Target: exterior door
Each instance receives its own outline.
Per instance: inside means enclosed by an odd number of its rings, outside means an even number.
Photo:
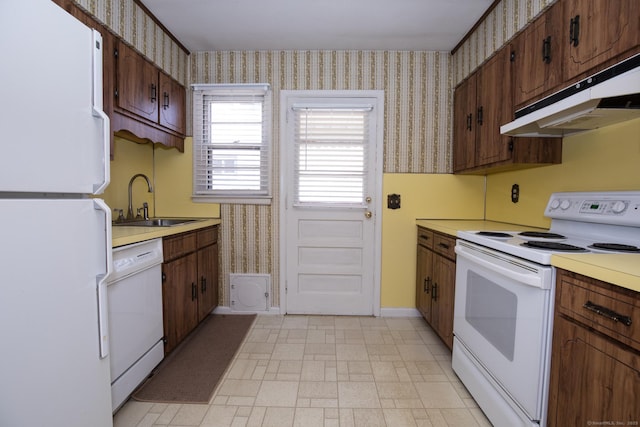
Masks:
[[[283,210],[281,255],[283,278],[282,312],[298,314],[379,315],[380,273],[380,220],[381,160],[382,92],[362,91],[282,91],[282,170]]]

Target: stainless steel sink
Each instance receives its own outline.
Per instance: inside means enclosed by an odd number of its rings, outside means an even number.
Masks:
[[[169,218],[151,218],[147,220],[141,219],[122,222],[113,222],[113,226],[127,226],[150,227],[168,227],[173,226],[180,225],[196,221],[199,219],[191,219]]]

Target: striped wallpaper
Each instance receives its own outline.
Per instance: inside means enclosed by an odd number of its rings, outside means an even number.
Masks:
[[[193,83],[270,83],[273,90],[273,154],[274,178],[279,174],[279,90],[320,90],[324,89],[367,90],[381,89],[385,91],[384,137],[384,173],[451,173],[452,99],[454,87],[555,0],[502,0],[455,53],[419,51],[233,51],[195,52],[188,56],[131,0],[74,0],[82,7],[90,12],[176,79],[186,85]],[[229,273],[271,273],[271,306],[279,306],[279,191],[277,178],[273,181],[274,197],[272,206],[242,205],[221,205],[221,305],[229,306]]]

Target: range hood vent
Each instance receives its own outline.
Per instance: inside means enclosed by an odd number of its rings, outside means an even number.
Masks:
[[[607,69],[593,75],[528,106],[516,111],[514,121],[500,127],[501,134],[519,137],[561,137],[633,119],[640,118],[640,53]]]

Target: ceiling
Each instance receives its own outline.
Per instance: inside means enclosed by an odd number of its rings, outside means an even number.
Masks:
[[[492,4],[495,0],[139,0],[189,51],[266,50],[406,50],[451,51]]]

